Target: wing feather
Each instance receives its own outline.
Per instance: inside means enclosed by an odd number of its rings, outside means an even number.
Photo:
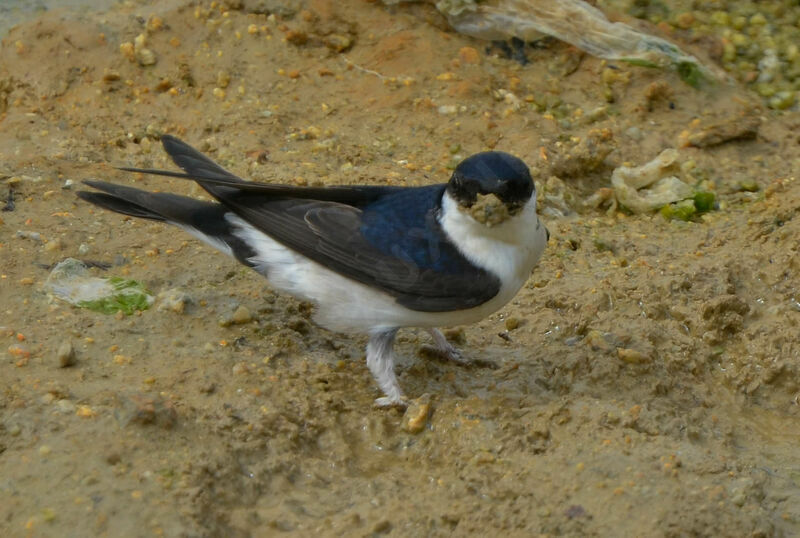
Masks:
[[[415,262],[413,254],[395,243],[389,248],[380,248],[364,236],[363,210],[335,202],[291,199],[262,199],[250,193],[219,200],[252,225],[286,246],[344,276],[378,289],[396,298],[399,303],[411,309],[423,311],[447,311],[471,308],[479,305],[495,296],[501,285],[496,277],[468,262],[456,252],[443,235],[437,240],[425,239],[426,247],[432,251],[460,257],[457,271],[421,266]]]

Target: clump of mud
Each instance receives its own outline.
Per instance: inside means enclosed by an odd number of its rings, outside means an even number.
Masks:
[[[485,195],[479,193],[474,203],[465,211],[477,221],[491,227],[505,222],[511,215],[507,206],[499,197],[492,193]]]

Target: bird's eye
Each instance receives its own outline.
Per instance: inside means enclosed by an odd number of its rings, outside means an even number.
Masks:
[[[459,204],[466,207],[470,207],[477,199],[477,195],[481,190],[481,186],[479,182],[473,179],[468,178],[456,172],[452,177],[448,185],[447,189],[451,196],[458,201]]]

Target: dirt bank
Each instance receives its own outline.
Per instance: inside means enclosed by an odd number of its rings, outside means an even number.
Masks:
[[[511,536],[791,536],[800,534],[799,374],[800,115],[765,108],[748,90],[722,85],[695,90],[670,72],[606,63],[549,40],[516,53],[453,33],[429,5],[386,7],[369,1],[310,2],[127,3],[106,14],[48,13],[9,32],[0,51],[0,194],[14,209],[0,213],[0,530],[2,536],[378,536],[506,535]],[[309,306],[273,292],[265,279],[171,228],[100,211],[74,197],[79,180],[93,178],[199,196],[201,190],[186,182],[119,172],[113,166],[170,167],[157,140],[165,132],[176,134],[245,178],[300,184],[423,184],[446,181],[455,161],[489,147],[518,154],[537,171],[542,211],[552,237],[542,262],[513,303],[485,321],[449,333],[457,345],[484,366],[463,367],[421,356],[428,336],[408,329],[399,336],[400,382],[411,398],[430,395],[433,411],[420,434],[405,432],[402,411],[373,409],[377,389],[363,362],[364,337],[330,333],[311,324]],[[716,209],[684,221],[583,205],[623,163],[641,165],[668,148],[678,148],[680,176],[715,197]],[[43,288],[51,265],[69,256],[110,265],[92,272],[141,280],[154,295],[176,289],[182,305],[117,316],[78,309],[48,297]],[[65,342],[74,346],[71,360],[58,355]],[[680,43],[701,56],[700,43]],[[247,11],[262,4],[272,16]],[[247,313],[229,323],[241,305]]]

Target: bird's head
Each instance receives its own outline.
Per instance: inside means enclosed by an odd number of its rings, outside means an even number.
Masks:
[[[457,203],[460,209],[468,213],[476,220],[488,226],[498,225],[519,213],[535,194],[535,187],[528,167],[522,160],[504,152],[490,151],[475,154],[460,162],[455,169],[447,186],[447,192]]]

